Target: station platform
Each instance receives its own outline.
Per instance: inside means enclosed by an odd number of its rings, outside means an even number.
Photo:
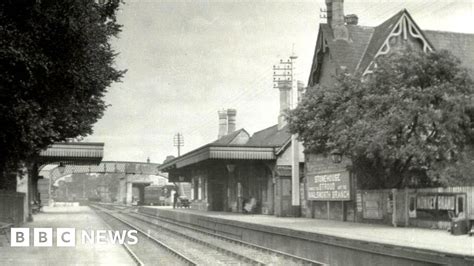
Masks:
[[[218,233],[246,241],[317,260],[334,265],[360,265],[366,265],[366,258],[380,262],[372,265],[398,265],[408,263],[414,265],[421,264],[444,263],[452,265],[474,265],[474,238],[467,235],[453,236],[448,231],[431,229],[392,227],[383,225],[367,224],[327,220],[303,218],[290,218],[251,214],[242,214],[223,212],[209,212],[179,208],[147,206],[148,207],[140,207],[139,211],[150,214],[181,221],[214,231]],[[335,256],[343,259],[334,260]]]
[[[82,244],[80,240],[80,230],[94,230],[101,229],[110,230],[100,217],[95,214],[88,206],[66,206],[62,207],[44,207],[44,211],[33,216],[35,220],[22,226],[30,228],[30,247],[11,247],[4,235],[0,235],[0,265],[132,265],[136,264],[130,257],[122,246],[110,243],[102,244]],[[53,228],[53,247],[33,247],[33,228]],[[56,228],[76,228],[76,247],[58,247],[56,244]]]

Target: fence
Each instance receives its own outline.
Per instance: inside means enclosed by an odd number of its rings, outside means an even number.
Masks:
[[[358,190],[356,198],[357,211],[356,221],[361,222],[391,224],[399,226],[411,226],[433,228],[448,228],[450,224],[450,216],[464,215],[469,220],[474,220],[474,186],[465,186],[463,187],[429,188],[412,189],[372,190]]]
[[[0,221],[5,222],[12,222],[16,225],[21,225],[24,221],[24,207],[25,195],[26,194],[12,191],[6,191],[0,190]]]
[[[391,225],[396,226],[407,226],[444,229],[449,228],[452,217],[464,217],[474,224],[474,186],[458,186],[458,187],[406,189],[356,190],[353,197],[350,201],[313,201],[305,199],[305,194],[302,193],[302,213],[303,217],[322,219]]]

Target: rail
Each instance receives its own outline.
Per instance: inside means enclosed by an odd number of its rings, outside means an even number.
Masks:
[[[254,249],[255,250],[280,257],[290,261],[295,264],[314,265],[327,265],[327,264],[320,262],[308,259],[284,252],[277,250],[272,249],[262,246],[231,238],[214,233],[204,230],[189,226],[179,222],[172,220],[143,213],[136,213],[137,215],[150,218],[156,220],[176,226],[180,227],[213,237],[242,246]],[[209,245],[209,243],[186,234],[184,232],[180,232],[152,222],[148,220],[140,218],[134,215],[124,212],[121,213],[133,218],[138,219],[144,222],[156,226],[173,233],[181,235],[189,240],[194,241],[203,242],[203,244]],[[256,264],[264,265],[265,263],[258,261],[251,263]],[[224,253],[226,250],[220,247],[216,247],[223,250]]]
[[[145,232],[141,229],[126,221],[114,215],[108,210],[104,208],[98,207],[95,205],[90,205],[93,209],[99,210],[129,227],[132,228],[141,234],[145,236],[153,242],[185,263],[189,265],[198,265],[186,256],[174,249],[169,246],[163,242],[151,236]],[[139,265],[145,265],[140,260],[136,254],[136,253],[131,250],[130,247],[126,246],[127,251],[137,263]]]

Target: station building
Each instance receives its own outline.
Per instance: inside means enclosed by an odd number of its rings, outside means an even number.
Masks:
[[[164,163],[158,169],[169,173],[170,182],[192,182],[192,207],[201,210],[242,212],[242,202],[251,197],[257,198],[257,213],[285,216],[301,216],[312,218],[346,221],[389,224],[399,226],[446,227],[449,223],[448,211],[456,215],[462,212],[466,214],[467,219],[474,220],[474,186],[415,189],[362,190],[357,185],[357,181],[350,171],[351,161],[339,154],[325,155],[300,152],[300,191],[292,191],[290,153],[291,137],[280,114],[278,124],[250,135],[245,129],[235,130],[235,109],[219,113],[220,131],[218,139],[184,155]],[[317,85],[332,86],[335,75],[341,71],[370,75],[375,67],[374,59],[406,46],[425,52],[446,49],[462,60],[463,65],[473,74],[474,58],[474,35],[470,34],[421,29],[405,8],[377,26],[360,26],[356,15],[344,15],[344,0],[326,0],[327,10],[327,23],[320,23],[307,89],[311,89]],[[289,108],[288,92],[283,86],[280,90],[280,111]],[[301,206],[292,206],[291,196],[295,193],[300,193]]]
[[[356,181],[350,173],[350,160],[341,157],[336,164],[329,156],[325,157],[319,154],[305,154],[305,190],[302,210],[303,216],[324,219],[389,224],[407,226],[446,227],[449,223],[448,211],[457,214],[464,211],[468,219],[474,220],[474,186],[439,188],[365,191],[358,189]],[[332,86],[336,74],[342,71],[370,75],[375,66],[374,61],[377,57],[389,54],[402,47],[409,46],[424,52],[446,49],[459,58],[474,78],[474,34],[470,34],[421,29],[407,10],[403,9],[376,27],[360,26],[356,15],[344,15],[344,0],[326,0],[327,10],[327,23],[320,23],[313,61],[308,82],[308,90],[317,85]]]
[[[291,205],[291,152],[289,148],[291,144],[291,135],[287,130],[284,119],[280,119],[278,124],[257,132],[251,135],[244,129],[235,130],[236,109],[229,109],[218,112],[219,118],[219,132],[217,140],[176,158],[165,162],[158,168],[160,171],[169,172],[169,182],[191,182],[191,208],[200,210],[215,211],[242,212],[245,202],[253,198],[257,201],[254,213],[282,216],[297,216],[300,210]],[[287,108],[289,94],[285,89],[280,91],[281,110]],[[303,152],[298,155],[302,174],[304,158]],[[299,142],[300,151],[304,150]]]

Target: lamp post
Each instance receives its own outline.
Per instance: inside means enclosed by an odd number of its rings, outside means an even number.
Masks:
[[[342,153],[338,150],[336,149],[331,152],[331,156],[332,162],[337,164],[342,162]]]
[[[65,170],[66,167],[64,163],[60,162],[59,167],[58,165],[58,170],[60,174],[64,174]]]

